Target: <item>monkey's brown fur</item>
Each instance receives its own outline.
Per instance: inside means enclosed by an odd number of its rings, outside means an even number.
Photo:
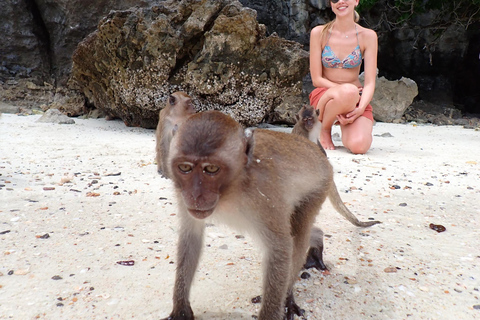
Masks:
[[[159,121],[156,130],[156,150],[157,172],[168,179],[168,169],[165,165],[168,156],[171,140],[173,136],[173,131],[177,129],[188,117],[195,113],[195,111],[190,96],[183,92],[175,92],[169,96],[165,107],[159,113]]]
[[[337,202],[334,206],[339,210],[339,199],[333,181],[333,169],[324,154],[308,140],[289,134],[259,129],[247,132],[232,118],[217,111],[208,111],[190,116],[174,136],[171,143],[168,164],[170,174],[175,186],[178,200],[178,214],[180,221],[176,279],[173,300],[173,310],[167,320],[194,320],[189,300],[190,289],[201,253],[205,223],[211,219],[221,221],[251,233],[262,242],[265,247],[263,297],[259,320],[269,320],[292,319],[300,310],[293,300],[293,285],[305,261],[312,226],[323,202],[328,197]],[[356,219],[348,210],[342,213],[351,221]]]

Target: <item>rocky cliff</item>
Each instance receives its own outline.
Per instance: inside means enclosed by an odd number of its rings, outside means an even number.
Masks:
[[[98,29],[79,44],[73,56],[72,80],[77,88],[83,92],[90,102],[112,116],[122,118],[127,125],[154,128],[158,120],[158,113],[171,92],[180,90],[188,92],[193,98],[198,110],[212,109],[221,110],[247,126],[255,125],[275,113],[275,108],[288,101],[294,109],[289,117],[291,123],[297,109],[302,105],[301,90],[301,81],[308,71],[308,54],[298,43],[279,38],[275,34],[266,38],[264,26],[257,23],[255,10],[244,7],[236,0],[210,0],[200,1],[183,0],[179,1],[166,1],[150,8],[139,8],[121,11],[113,11],[100,21]]]
[[[84,95],[76,93],[69,85],[72,69],[72,55],[78,44],[97,28],[99,22],[113,10],[125,10],[135,5],[140,9],[162,4],[166,1],[106,0],[10,0],[3,4],[0,13],[0,33],[2,37],[0,44],[0,99],[26,105],[39,104],[62,106],[69,115],[80,115],[89,102]],[[360,23],[376,30],[379,36],[379,75],[394,80],[405,76],[416,81],[419,88],[419,99],[437,104],[454,106],[464,112],[480,113],[480,83],[477,79],[480,72],[480,21],[473,19],[466,24],[458,23],[456,16],[444,16],[443,20],[436,20],[438,11],[428,11],[403,24],[392,18],[388,0],[379,0],[376,5],[365,12]],[[275,32],[279,37],[298,42],[308,51],[308,31],[315,25],[323,23],[332,17],[326,0],[266,0],[239,0],[243,5],[257,10],[257,21],[266,26],[265,39]],[[206,70],[201,65],[200,72],[195,68],[197,76]],[[282,110],[279,104],[275,110]],[[198,47],[203,42],[195,42]],[[275,114],[268,119],[276,119]],[[195,66],[195,61],[190,68]]]

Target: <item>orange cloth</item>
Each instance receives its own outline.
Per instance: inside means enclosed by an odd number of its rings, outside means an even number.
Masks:
[[[318,102],[322,96],[328,89],[329,88],[325,88],[319,87],[317,88],[316,88],[310,93],[309,97],[310,101],[310,105],[314,107],[314,108],[318,108],[317,107]],[[361,115],[369,119],[373,122],[374,120],[372,111],[373,111],[371,104],[368,104],[363,114]]]

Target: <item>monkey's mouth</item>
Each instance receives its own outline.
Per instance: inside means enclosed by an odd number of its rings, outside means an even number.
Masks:
[[[208,217],[212,214],[214,210],[212,209],[208,210],[204,210],[188,209],[188,211],[194,218],[199,219],[204,219]]]

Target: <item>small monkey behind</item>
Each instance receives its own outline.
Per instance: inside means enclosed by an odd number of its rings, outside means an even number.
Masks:
[[[319,110],[312,107],[313,106],[306,105],[300,109],[296,116],[297,122],[292,130],[292,134],[299,135],[306,138],[314,143],[318,146],[325,157],[327,156],[325,151],[318,139],[321,128],[321,123],[318,118]],[[323,261],[323,232],[320,228],[313,226],[310,239],[310,247],[304,267],[308,269],[312,267],[321,270],[326,270],[327,268]],[[343,203],[333,180],[332,181],[328,196],[336,211],[338,212],[355,226],[360,227],[368,227],[380,223],[380,221],[371,221],[365,222],[358,220]]]
[[[175,92],[170,95],[167,101],[166,107],[161,110],[159,114],[159,120],[156,131],[156,157],[158,173],[164,177],[169,178],[168,169],[165,164],[168,157],[170,146],[174,131],[190,116],[195,113],[195,110],[190,97],[185,92]]]
[[[292,134],[296,134],[304,137],[317,144],[320,148],[322,152],[326,155],[326,153],[324,149],[321,145],[318,139],[321,129],[321,123],[318,118],[319,114],[319,110],[309,105],[304,105],[299,111],[296,116],[297,121],[295,125],[292,130]]]

